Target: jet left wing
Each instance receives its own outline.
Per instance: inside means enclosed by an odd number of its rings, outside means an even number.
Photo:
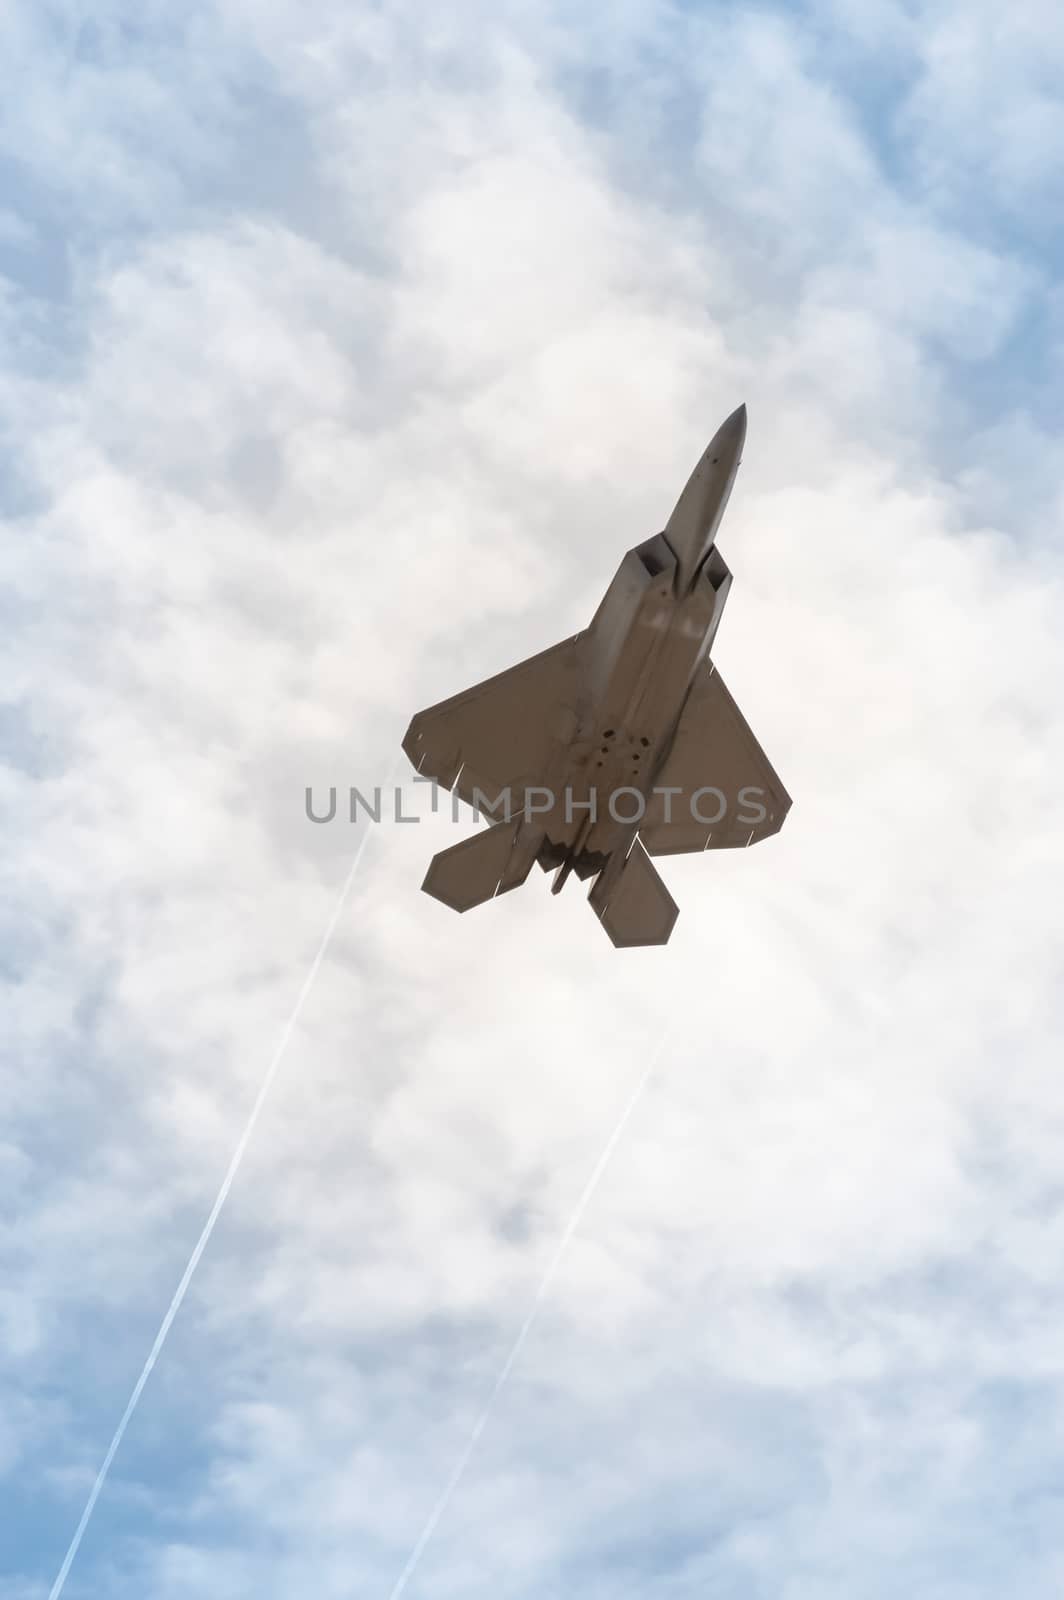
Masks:
[[[419,775],[430,777],[472,804],[475,790],[486,810],[492,806],[509,786],[520,804],[522,786],[542,783],[555,755],[571,740],[579,721],[579,700],[583,693],[582,644],[587,635],[580,633],[471,688],[413,716],[402,746]]]
[[[708,849],[745,847],[779,831],[792,801],[711,661],[699,672],[682,712],[670,752],[655,782],[655,789],[674,788],[681,791],[671,796],[651,793],[639,835],[651,856],[696,852]]]

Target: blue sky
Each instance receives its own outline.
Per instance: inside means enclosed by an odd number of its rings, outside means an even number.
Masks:
[[[44,1600],[320,937],[355,845],[349,829],[305,822],[304,786],[382,782],[411,713],[584,626],[624,550],[661,525],[712,430],[741,399],[751,415],[743,468],[719,542],[736,577],[716,651],[721,670],[796,800],[780,837],[734,859],[666,863],[682,916],[667,950],[614,953],[573,888],[552,900],[542,882],[459,920],[416,891],[447,819],[376,834],[227,1207],[124,1443],[64,1591],[71,1598],[390,1595],[519,1328],[604,1140],[667,1028],[670,1043],[565,1256],[517,1367],[406,1592],[419,1596],[873,1600],[1056,1596],[1064,1585],[1061,1001],[1062,595],[1061,254],[1064,34],[1053,6],[828,1],[803,7],[463,2],[437,10],[264,0],[164,5],[13,4],[0,23],[0,508],[4,515],[2,1048],[0,1074],[0,1600]]]

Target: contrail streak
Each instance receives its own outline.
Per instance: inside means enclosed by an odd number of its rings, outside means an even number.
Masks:
[[[59,1599],[115,1457],[151,1372],[161,1351],[224,1206],[294,1030],[329,947],[371,832],[367,824],[312,962],[270,1061],[245,1126],[235,1148],[216,1198],[173,1296],[90,1491],[84,1510],[49,1595],[49,1600]]]
[[[401,1573],[390,1594],[389,1600],[400,1599],[461,1480],[498,1399],[526,1343],[567,1248],[606,1169],[623,1132],[671,1038],[671,1032],[663,1037],[614,1126],[576,1204],[536,1290],[527,1314],[468,1439]]]

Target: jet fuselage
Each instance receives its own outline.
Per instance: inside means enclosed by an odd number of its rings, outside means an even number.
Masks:
[[[601,858],[619,849],[637,831],[645,799],[665,762],[695,675],[709,655],[732,578],[721,556],[713,549],[689,587],[678,587],[679,563],[662,534],[626,554],[585,636],[589,665],[586,700],[571,742],[567,744],[553,783],[544,783],[543,810],[530,819],[558,847],[566,847],[561,861],[585,877],[602,866]],[[563,884],[567,870],[554,881],[556,890]]]
[[[695,675],[710,653],[732,578],[713,542],[739,467],[746,426],[745,407],[739,407],[718,430],[691,477],[664,531],[626,553],[587,631],[589,670],[577,727],[564,752],[564,776],[549,787],[553,803],[533,820],[549,839],[561,867],[552,888],[558,892],[572,868],[583,878],[600,869],[606,856],[623,848],[639,829],[641,805],[665,762]]]

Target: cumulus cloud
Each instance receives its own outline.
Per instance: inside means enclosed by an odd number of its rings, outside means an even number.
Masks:
[[[424,1593],[860,1596],[1053,1593],[1060,1567],[1052,1488],[1059,1452],[1058,1243],[1061,811],[1060,475],[1040,375],[1014,348],[1025,319],[1054,315],[1038,241],[987,230],[958,176],[997,46],[978,9],[926,31],[901,7],[705,14],[647,3],[577,20],[560,9],[469,4],[416,23],[392,7],[193,5],[178,20],[113,3],[86,21],[75,6],[13,9],[7,57],[37,89],[12,101],[7,158],[24,213],[1,230],[5,548],[4,1193],[0,1471],[12,1516],[0,1546],[12,1594],[46,1594],[111,1430],[200,1225],[355,847],[354,827],[307,823],[304,787],[382,783],[410,713],[583,626],[624,550],[661,525],[712,428],[742,397],[751,407],[746,457],[720,542],[736,576],[716,660],[796,800],[779,839],[736,857],[664,864],[683,914],[667,950],[614,953],[575,888],[552,900],[539,881],[460,920],[416,891],[430,854],[456,835],[446,813],[379,829],[229,1207],[129,1436],[70,1581],[70,1594],[387,1594],[465,1439],[609,1128],[666,1029],[672,1044],[562,1266],[542,1319],[417,1578]],[[1037,65],[1015,43],[999,120],[1016,129],[1041,116]],[[67,277],[34,275],[60,217]],[[967,40],[963,75],[943,41]]]

